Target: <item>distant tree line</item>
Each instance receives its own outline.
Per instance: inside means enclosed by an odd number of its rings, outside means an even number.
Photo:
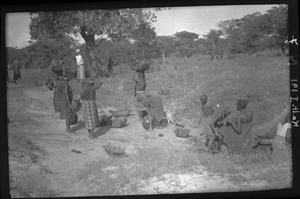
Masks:
[[[219,22],[217,25],[218,29],[213,29],[201,38],[195,33],[185,31],[177,32],[173,35],[169,36],[157,36],[154,29],[151,24],[157,19],[153,12],[143,9],[96,10],[43,12],[30,13],[31,18],[30,31],[32,41],[29,46],[21,49],[7,48],[8,62],[12,62],[15,59],[19,59],[26,68],[47,68],[53,59],[63,60],[64,67],[71,73],[75,73],[76,69],[75,56],[74,52],[79,47],[88,66],[89,73],[95,73],[99,76],[104,75],[107,62],[111,58],[118,64],[124,64],[129,63],[134,56],[140,59],[161,59],[164,65],[168,56],[173,54],[186,60],[195,53],[209,55],[214,59],[221,59],[225,56],[228,58],[235,58],[236,54],[246,53],[254,57],[257,52],[263,51],[269,49],[275,50],[279,53],[287,54],[287,49],[285,44],[288,34],[288,9],[287,5],[280,5],[271,8],[265,14],[257,13],[247,15],[239,19],[233,19]],[[85,44],[80,44],[71,35],[80,35],[84,40]],[[159,8],[155,10],[163,10]]]

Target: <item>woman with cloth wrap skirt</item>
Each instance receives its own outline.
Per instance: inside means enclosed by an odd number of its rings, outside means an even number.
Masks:
[[[80,51],[78,48],[76,51],[76,55],[77,71],[77,79],[79,83],[80,81],[80,83],[84,81],[85,80],[85,76],[84,63],[82,56],[80,53]]]
[[[68,133],[72,133],[70,126],[70,121],[69,121],[72,117],[74,113],[73,112],[71,104],[73,99],[73,93],[71,88],[69,84],[68,85],[69,77],[65,76],[63,76],[61,84],[57,85],[58,92],[61,93],[59,112],[60,112],[61,119],[65,119],[66,125],[66,132]]]
[[[146,91],[146,85],[145,72],[139,72],[135,72],[132,77],[132,79],[135,83],[134,91],[135,103],[135,108],[138,113],[140,121],[143,117],[147,115],[147,109],[142,103],[142,99],[146,98],[145,89]],[[138,74],[138,78],[135,77],[135,74],[137,73]]]
[[[98,126],[98,119],[99,119],[96,102],[96,90],[104,83],[100,81],[99,82],[95,81],[85,81],[83,84],[83,88],[84,88],[80,95],[80,98],[82,102],[83,114],[85,122],[86,128],[88,130],[90,139],[95,139],[94,133],[94,129]]]
[[[54,76],[54,80],[53,95],[54,95],[53,98],[54,109],[55,113],[58,113],[60,110],[60,103],[62,95],[63,94],[59,92],[58,88],[59,86],[62,82],[63,74],[63,70],[61,64],[63,62],[58,63],[58,62],[53,60],[51,63],[50,69]]]

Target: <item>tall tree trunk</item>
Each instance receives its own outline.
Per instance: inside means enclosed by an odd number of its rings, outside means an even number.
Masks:
[[[104,75],[103,64],[100,57],[99,56],[96,52],[96,51],[95,35],[92,31],[88,31],[85,27],[81,27],[81,29],[80,33],[86,44],[86,54],[88,58],[88,62],[87,69],[89,71],[89,75],[99,77],[97,76],[102,76]]]

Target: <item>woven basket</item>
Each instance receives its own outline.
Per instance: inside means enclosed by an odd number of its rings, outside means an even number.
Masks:
[[[126,117],[130,115],[130,113],[134,110],[132,109],[129,109],[125,110],[114,111],[110,110],[109,112],[115,117]]]
[[[130,69],[136,72],[143,72],[149,70],[151,66],[150,62],[147,62],[143,61],[137,64],[134,64],[130,66]]]

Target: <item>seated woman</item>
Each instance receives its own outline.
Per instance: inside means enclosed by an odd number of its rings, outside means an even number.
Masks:
[[[140,98],[138,100],[142,102],[143,106],[147,109],[147,112],[150,117],[150,126],[149,131],[153,131],[154,125],[155,124],[157,124],[159,129],[160,127],[161,129],[161,125],[160,123],[163,117],[164,119],[165,115],[165,114],[163,106],[161,96],[151,95],[147,94],[149,95],[141,95],[136,97]]]
[[[228,126],[224,128],[223,133],[224,131],[224,139],[227,146],[227,149],[229,153],[234,153],[238,155],[243,154],[248,154],[252,152],[254,146],[256,145],[255,140],[256,140],[252,132],[252,128],[253,124],[252,122],[253,118],[253,112],[250,110],[246,110],[247,105],[247,101],[242,99],[238,99],[236,107],[239,112],[239,113],[235,119],[227,120],[226,122]]]
[[[287,115],[282,124],[278,124],[277,128],[276,135],[272,142],[272,159],[279,162],[286,162],[291,161],[291,133],[290,112],[288,112]]]

